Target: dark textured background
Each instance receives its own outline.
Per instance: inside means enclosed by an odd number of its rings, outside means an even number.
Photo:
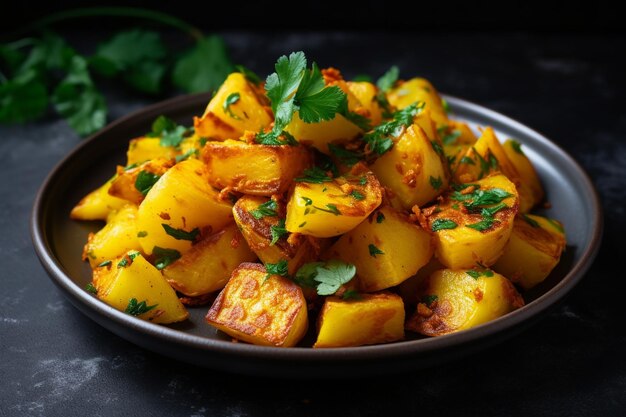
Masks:
[[[46,276],[33,251],[28,230],[28,219],[35,192],[51,168],[80,141],[64,122],[51,117],[27,126],[0,127],[0,300],[0,416],[115,416],[128,415],[235,416],[266,415],[270,416],[465,415],[498,416],[617,416],[626,414],[626,364],[622,274],[614,272],[624,253],[626,186],[626,66],[623,58],[626,42],[623,35],[490,33],[459,34],[348,34],[344,33],[270,34],[224,32],[235,61],[266,75],[279,54],[301,49],[320,64],[340,67],[348,76],[360,73],[381,74],[392,62],[400,65],[404,78],[417,74],[430,78],[441,91],[485,105],[537,129],[569,151],[585,167],[598,188],[604,205],[607,225],[602,249],[592,269],[563,305],[523,334],[495,347],[455,362],[405,375],[345,381],[297,382],[221,374],[170,360],[134,346],[95,324],[72,307]],[[112,120],[149,103],[154,99],[133,95],[111,84],[105,87]],[[99,33],[69,35],[69,42],[91,48]]]

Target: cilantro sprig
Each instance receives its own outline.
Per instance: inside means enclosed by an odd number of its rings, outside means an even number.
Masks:
[[[304,264],[295,274],[294,281],[301,286],[312,288],[316,289],[318,295],[326,296],[335,294],[342,286],[352,280],[356,274],[356,269],[355,265],[334,259],[326,262],[316,262]]]
[[[392,139],[399,136],[405,128],[409,127],[413,123],[414,117],[422,111],[424,107],[424,102],[416,102],[392,114],[392,118],[390,121],[380,124],[371,131],[364,135],[362,139],[368,146],[370,151],[374,154],[378,156],[382,155],[391,149],[394,143]]]
[[[147,312],[153,309],[159,305],[157,304],[148,306],[146,300],[140,302],[135,298],[131,298],[124,312],[133,316],[138,316]]]

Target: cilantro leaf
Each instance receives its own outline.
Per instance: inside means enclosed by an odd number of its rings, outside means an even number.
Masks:
[[[318,284],[314,279],[317,274],[317,268],[322,266],[325,264],[322,262],[312,262],[310,263],[306,263],[300,267],[296,273],[294,278],[294,282],[302,287],[316,288]]]
[[[424,295],[421,299],[420,301],[425,304],[429,307],[438,300],[438,296],[436,295]]]
[[[385,219],[384,213],[380,212],[377,214],[376,221],[378,224],[382,223]]]
[[[133,316],[138,316],[147,312],[153,309],[159,305],[157,304],[148,307],[146,300],[138,302],[136,298],[129,299],[129,303],[124,312]]]
[[[343,285],[347,283],[354,278],[356,271],[355,265],[343,262],[339,260],[328,260],[324,266],[317,266],[314,280],[319,283],[317,286],[317,293],[320,295],[332,295]]]
[[[488,190],[475,189],[472,193],[464,194],[459,191],[455,191],[450,195],[450,199],[458,201],[464,201],[464,205],[469,209],[473,209],[488,205],[499,204],[505,199],[510,197],[513,195],[500,188],[493,188]]]
[[[240,120],[240,117],[233,113],[232,109],[229,107],[239,101],[240,97],[240,95],[238,92],[234,92],[229,95],[225,100],[223,104],[223,109],[231,118],[235,119]]]
[[[314,208],[324,212],[330,213],[336,215],[336,216],[341,215],[341,213],[337,207],[333,204],[326,204],[326,208],[319,207],[317,206],[313,206]]]
[[[257,220],[267,216],[268,217],[274,217],[278,216],[277,210],[278,208],[276,201],[271,199],[266,202],[259,205],[257,209],[250,211],[250,214]]]
[[[177,229],[163,223],[162,226],[167,234],[171,236],[177,240],[187,240],[193,242],[199,237],[200,233],[200,229],[196,227],[192,231],[188,232],[182,229]]]
[[[382,76],[378,79],[376,84],[379,90],[383,92],[389,91],[394,85],[397,81],[399,76],[399,68],[394,65]]]
[[[275,116],[275,129],[278,125],[281,132],[290,121],[295,110],[293,102],[295,93],[303,77],[307,62],[304,53],[300,51],[291,53],[288,59],[284,54],[277,61],[275,65],[275,72],[271,74],[267,77],[265,87],[266,93],[271,102],[271,106]]]
[[[534,228],[539,228],[540,226],[538,222],[527,215],[526,214],[522,214],[522,218],[531,226]]]
[[[375,258],[376,256],[377,255],[381,255],[385,253],[373,244],[369,244],[368,247],[369,255]]]
[[[288,232],[285,227],[285,219],[280,219],[277,225],[274,225],[270,227],[271,238],[270,246],[275,245],[281,237],[282,237],[288,234]]]
[[[453,229],[457,227],[457,223],[451,220],[447,219],[437,219],[432,222],[431,227],[432,232],[436,232],[440,230],[449,229]]]
[[[461,136],[461,131],[457,130],[453,130],[451,133],[447,133],[442,136],[442,141],[444,145],[451,145],[455,143],[457,139]]]
[[[403,130],[412,124],[415,116],[424,109],[424,102],[416,102],[392,114],[392,120],[381,124],[363,136],[362,140],[365,142],[371,151],[379,156],[387,152],[393,145],[393,141],[390,137],[396,137],[401,134]]]
[[[339,103],[345,98],[345,94],[338,86],[334,86],[324,88],[318,92],[309,96],[300,97],[296,93],[296,100],[298,100],[299,114],[300,118],[306,123],[316,123],[322,121],[334,119],[340,104]]]
[[[173,70],[172,76],[172,80],[175,85],[187,92],[201,92],[217,89],[232,70],[233,65],[229,58],[226,46],[221,37],[214,35],[203,38],[184,56],[177,62]]]
[[[174,249],[170,249],[154,246],[152,254],[154,257],[154,265],[157,269],[161,270],[163,269],[181,257],[180,252]]]
[[[524,155],[524,153],[521,147],[522,146],[520,142],[517,141],[510,138],[511,146],[515,152],[519,154]]]
[[[443,183],[443,182],[440,176],[436,178],[435,178],[432,176],[430,176],[429,180],[430,184],[434,190],[439,191]]]
[[[288,264],[287,260],[281,260],[277,263],[266,263],[265,266],[267,274],[264,279],[267,280],[271,275],[288,276]]]
[[[136,257],[140,255],[140,252],[136,251],[135,252],[129,253],[125,255],[124,256],[118,263],[117,266],[118,270],[120,268],[124,268],[131,265],[133,261]]]
[[[104,126],[106,122],[107,109],[103,97],[96,89],[89,74],[86,59],[77,55],[73,57],[67,76],[59,83],[54,92],[52,99],[56,110],[68,123],[76,132],[83,136],[88,135],[98,130]]]
[[[97,294],[97,289],[92,283],[88,283],[85,287],[85,290],[90,293],[95,294]]]
[[[489,277],[493,277],[494,275],[493,271],[492,271],[488,269],[479,270],[475,269],[471,269],[466,271],[467,274],[471,277],[475,279],[477,279],[481,277],[482,276]]]
[[[360,201],[365,199],[365,197],[362,193],[357,190],[353,190],[350,194],[350,196],[354,198],[356,200]]]
[[[135,183],[135,187],[142,195],[146,196],[147,194],[157,181],[159,180],[160,176],[156,174],[151,173],[143,170],[138,173]]]
[[[357,290],[351,289],[346,291],[342,294],[342,299],[345,300],[358,300],[362,299],[361,295],[360,294]]]
[[[304,182],[311,183],[320,184],[324,182],[331,182],[332,178],[328,176],[327,172],[318,167],[309,168],[304,170],[302,176],[295,178],[295,182]]]

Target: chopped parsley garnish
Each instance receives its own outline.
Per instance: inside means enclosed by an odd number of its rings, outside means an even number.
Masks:
[[[443,182],[440,176],[436,178],[435,178],[432,176],[430,176],[429,180],[430,184],[434,190],[439,191],[443,183]]]
[[[368,247],[369,255],[375,258],[377,254],[378,255],[382,255],[385,253],[373,244],[369,244]]]
[[[505,203],[501,203],[491,208],[482,208],[481,213],[483,220],[473,224],[465,225],[468,227],[476,230],[482,232],[492,227],[497,220],[492,217],[498,211],[504,208],[509,207],[504,204]]]
[[[182,162],[182,161],[186,160],[193,155],[194,155],[198,156],[199,152],[197,149],[191,149],[181,155],[177,155],[175,158],[176,163]]]
[[[466,273],[471,277],[475,279],[477,279],[482,276],[489,277],[493,277],[494,275],[493,271],[486,269],[481,270],[471,269],[472,270],[467,270]]]
[[[339,260],[330,260],[325,263],[321,262],[305,263],[296,273],[294,280],[300,286],[312,288],[316,288],[318,295],[326,296],[335,294],[340,287],[353,279],[356,273],[356,267],[352,264],[346,263]]]
[[[437,219],[432,222],[431,227],[432,232],[436,232],[440,230],[449,229],[454,229],[458,226],[457,223],[449,219]]]
[[[140,238],[146,237],[148,234],[148,232],[146,231],[140,231],[137,233],[137,237]]]
[[[370,151],[380,156],[392,148],[393,144],[392,137],[396,137],[400,135],[404,129],[410,126],[413,122],[415,116],[423,110],[425,104],[422,102],[416,102],[392,114],[392,120],[381,124],[375,127],[372,131],[365,134],[362,139],[368,146]]]
[[[238,102],[240,99],[240,95],[238,92],[234,92],[229,95],[225,100],[223,104],[223,108],[224,112],[228,114],[231,118],[238,120],[240,120],[240,117],[235,114],[234,113],[230,107],[234,104]]]
[[[243,75],[248,81],[254,83],[252,84],[258,85],[262,82],[259,76],[251,70],[242,65],[235,65],[236,70]]]
[[[318,167],[312,167],[314,168],[305,169],[301,177],[294,178],[296,182],[303,182],[320,184],[324,182],[331,182],[332,178],[328,176],[326,171]]]
[[[436,295],[425,295],[421,298],[420,302],[425,304],[429,307],[438,300],[438,296]]]
[[[347,110],[347,98],[345,103],[345,110],[341,111],[341,114],[348,120],[357,126],[364,131],[369,131],[372,127],[370,121],[367,117],[361,115],[355,112],[351,112]]]
[[[250,211],[250,213],[256,220],[260,219],[264,217],[274,217],[278,216],[277,211],[278,207],[276,201],[270,200],[266,202],[259,205],[257,209]]]
[[[460,163],[465,164],[471,165],[475,165],[475,161],[470,157],[469,156],[465,156],[461,158]]]
[[[189,133],[188,129],[178,124],[172,120],[162,115],[161,115],[152,123],[152,131],[146,135],[152,137],[160,137],[160,145],[164,147],[170,146],[173,147],[179,147],[184,138],[185,135]]]
[[[97,294],[97,289],[92,283],[88,283],[85,287],[85,290],[90,293],[95,294]]]
[[[350,290],[346,290],[342,295],[342,299],[345,300],[358,300],[362,299],[361,295],[360,294],[357,290],[351,289]]]
[[[159,180],[160,176],[156,174],[151,173],[143,170],[139,172],[135,181],[135,187],[142,195],[146,196],[147,194],[157,181]]]
[[[363,157],[360,153],[348,150],[340,146],[332,144],[328,144],[328,148],[331,153],[342,163],[348,166],[352,166],[361,161]]]
[[[489,173],[491,167],[488,161],[484,158],[477,152],[475,148],[472,148],[473,154],[475,155],[479,162],[480,166],[480,170],[479,179],[483,178],[487,173]]]
[[[301,228],[305,226],[307,222],[306,221],[304,222],[297,226],[300,228]]]
[[[394,85],[397,81],[399,77],[399,68],[394,65],[378,79],[376,84],[379,90],[383,92],[386,92],[392,89]]]
[[[440,156],[444,156],[444,151],[441,145],[436,140],[433,140],[432,139],[431,144],[435,152]]]
[[[499,211],[503,209],[509,207],[504,203],[500,203],[496,205],[491,207],[485,208],[482,209],[481,213],[486,214],[491,217],[492,216]]]
[[[157,269],[161,270],[163,269],[181,257],[180,252],[174,249],[160,248],[162,247],[155,246],[152,253],[154,257],[154,264]]]
[[[516,153],[523,155],[525,155],[521,147],[522,146],[520,142],[516,141],[517,140],[510,139],[511,146]]]
[[[97,267],[107,267],[111,265],[112,265],[112,261],[111,260],[107,260],[105,261],[104,261],[97,265]]]
[[[540,226],[538,222],[527,215],[523,213],[522,217],[526,222],[527,223],[534,228],[539,228]]]
[[[367,184],[367,178],[368,177],[364,176],[359,179],[359,184],[363,186]]]
[[[322,208],[317,206],[312,206],[316,209],[326,212],[336,215],[341,215],[341,213],[337,207],[333,204],[326,204],[326,208]]]
[[[131,265],[133,261],[136,257],[140,255],[140,252],[136,251],[135,252],[129,253],[124,256],[117,264],[117,268],[124,268]]]
[[[384,213],[380,212],[377,214],[376,221],[378,224],[382,223],[385,219]]]
[[[133,316],[138,316],[147,312],[155,308],[158,304],[153,305],[148,307],[146,300],[138,302],[136,298],[129,299],[128,305],[125,310],[125,313],[129,314]]]
[[[496,157],[490,152],[489,153],[488,159],[489,161],[489,165],[491,170],[495,170],[499,169],[499,163]]]
[[[450,195],[450,199],[458,201],[463,201],[466,208],[470,209],[474,209],[479,207],[501,203],[505,199],[513,196],[513,195],[500,188],[491,188],[493,189],[485,190],[477,189],[470,193],[464,194],[459,191],[455,191]]]
[[[200,229],[196,227],[192,231],[188,232],[182,229],[177,229],[170,226],[166,224],[161,224],[167,234],[171,236],[177,240],[187,240],[192,242],[196,241],[200,233]]]
[[[267,280],[271,275],[288,276],[288,264],[287,260],[282,260],[277,263],[269,263],[265,264],[267,274],[263,280]]]
[[[442,141],[444,145],[451,145],[455,143],[457,139],[461,136],[461,131],[456,129],[451,131],[450,133],[446,133],[447,129],[447,125],[445,128],[440,131],[441,128],[439,129],[438,130],[442,136]]]
[[[288,232],[285,227],[285,219],[280,219],[277,225],[274,225],[270,227],[271,239],[270,246],[275,245],[281,237],[282,237],[288,234]]]
[[[305,201],[305,206],[313,205],[311,204],[313,203],[312,199],[311,199],[307,197],[303,196],[304,197],[300,197]]]
[[[558,231],[563,234],[565,231],[563,227],[558,221],[548,218],[547,219],[548,223]]]
[[[356,200],[364,200],[365,198],[365,196],[363,194],[356,190],[354,190],[349,194]]]
[[[444,99],[442,97],[441,102],[442,106],[445,112],[448,114],[451,112],[451,109],[448,102]]]

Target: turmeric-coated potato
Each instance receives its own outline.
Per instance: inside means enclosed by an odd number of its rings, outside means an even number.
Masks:
[[[416,123],[409,127],[395,143],[393,148],[377,159],[371,168],[383,185],[392,191],[392,203],[409,211],[413,205],[422,205],[432,200],[444,191],[448,185],[448,175],[443,155],[439,153],[441,146],[436,135],[429,138],[423,128],[419,125],[417,121],[431,123],[427,112],[419,114],[416,118]]]
[[[127,205],[109,215],[106,225],[95,234],[90,233],[83,252],[83,259],[88,260],[92,268],[103,262],[117,257],[131,250],[141,250],[137,234],[136,224],[137,220],[137,206],[128,203]]]
[[[195,159],[189,159],[177,164],[166,172],[152,187],[139,207],[137,228],[141,245],[146,254],[152,254],[154,248],[172,249],[182,253],[190,249],[193,243],[202,237],[220,230],[232,221],[232,205],[228,202],[222,201],[218,198],[218,194],[209,184],[207,171],[203,163]]]
[[[109,194],[115,197],[121,198],[135,204],[139,205],[145,196],[140,190],[141,186],[137,181],[139,176],[148,174],[152,175],[161,176],[170,168],[174,165],[174,159],[157,158],[131,168],[127,168],[119,166],[117,168],[117,175],[114,179],[108,191]]]
[[[544,190],[537,174],[532,164],[526,155],[525,155],[521,144],[515,140],[509,139],[503,145],[504,150],[509,160],[516,168],[520,178],[521,184],[528,190],[525,195],[529,201],[527,205],[530,208],[536,205],[542,201],[544,197]]]
[[[458,187],[460,191],[452,191],[445,194],[443,201],[435,206],[435,210],[428,218],[428,222],[435,235],[436,255],[441,263],[452,269],[470,268],[477,264],[488,266],[493,265],[501,254],[513,228],[513,220],[518,210],[518,195],[514,184],[502,175],[494,175],[478,181]]]
[[[449,123],[447,115],[443,105],[442,100],[437,91],[431,83],[425,79],[421,78],[414,78],[407,81],[400,82],[397,86],[387,93],[387,97],[391,105],[396,107],[402,109],[416,102],[424,102],[427,108],[432,114],[432,118],[436,123],[438,127]]]
[[[163,274],[171,286],[178,291],[190,297],[198,296],[222,289],[226,284],[233,271],[239,264],[256,260],[256,255],[251,251],[236,225],[232,224],[221,231],[205,238],[197,243],[179,259],[163,269]]]
[[[377,92],[377,88],[373,83],[362,81],[361,82],[349,81],[347,85],[352,94],[358,99],[360,106],[353,110],[369,119],[370,119],[371,125],[375,126],[381,123],[382,119],[382,112],[377,100],[376,101]]]
[[[157,137],[140,137],[131,140],[127,152],[127,166],[131,166],[141,164],[147,161],[158,158],[173,159],[179,154],[178,150],[172,146],[160,146],[161,138]]]
[[[359,165],[348,175],[332,179],[328,177],[322,181],[308,182],[304,180],[297,183],[289,199],[285,226],[288,231],[294,233],[299,233],[316,237],[330,237],[339,235],[352,229],[367,217],[382,201],[382,188],[376,177],[363,166]]]
[[[97,189],[91,192],[81,199],[77,205],[71,211],[70,218],[77,220],[106,220],[108,215],[112,212],[119,209],[128,204],[126,200],[112,196],[108,192],[115,177],[113,177]]]
[[[194,127],[197,135],[211,140],[235,139],[241,137],[245,131],[259,132],[269,125],[273,120],[267,99],[263,95],[262,89],[248,81],[242,73],[231,73],[208,104],[202,118],[194,117]]]
[[[512,235],[504,249],[503,254],[493,266],[494,270],[508,277],[515,283],[526,289],[530,289],[544,280],[558,263],[566,243],[564,231],[560,223],[554,220],[539,216],[524,214],[515,218]]]
[[[251,249],[264,264],[270,263],[275,264],[283,260],[287,260],[289,273],[293,275],[302,264],[316,259],[319,254],[319,239],[309,236],[302,235],[292,236],[284,230],[284,210],[274,201],[267,198],[254,196],[242,196],[235,204],[233,208],[234,219]]]
[[[404,326],[405,312],[402,300],[398,295],[387,293],[379,293],[377,294],[362,294],[358,299],[346,300],[334,296],[326,298],[318,319],[318,336],[313,348],[345,347],[394,342],[404,339]]]
[[[109,265],[99,267],[98,271],[94,271],[94,276],[99,277],[93,281],[97,292],[97,297],[118,310],[123,311],[154,323],[171,323],[184,320],[188,317],[188,313],[178,298],[175,292],[166,281],[158,270],[152,265],[137,251],[130,251],[122,257],[112,260]]]
[[[431,234],[409,220],[408,216],[390,207],[383,207],[375,212],[353,229],[345,234],[324,254],[324,258],[331,259],[338,259],[356,265],[359,287],[362,291],[369,292],[381,290],[397,285],[414,274],[430,260],[433,254],[433,247],[431,239]]]
[[[308,318],[307,307],[301,288],[287,278],[275,275],[268,275],[264,266],[260,264],[244,263],[233,271],[232,275],[226,286],[220,293],[208,312],[206,318],[207,322],[234,338],[253,344],[270,346],[287,347],[295,346],[306,332],[308,325]]]
[[[223,142],[207,142],[202,152],[203,159],[207,166],[209,183],[219,189],[229,187],[236,191],[247,194],[268,196],[285,192],[289,187],[293,179],[312,163],[312,158],[309,150],[302,146],[292,146],[286,145],[274,146],[254,144],[233,140],[227,140]]]
[[[313,147],[326,154],[330,154],[328,144],[344,143],[352,140],[364,132],[359,127],[340,114],[336,114],[332,120],[324,121],[317,123],[305,123],[299,116],[297,111],[292,120],[284,130],[290,134],[300,143]]]
[[[436,271],[428,278],[420,295],[420,301],[415,312],[406,323],[406,329],[429,336],[439,336],[470,328],[495,319],[524,305],[523,299],[508,279],[488,269],[453,270],[447,269]]]

